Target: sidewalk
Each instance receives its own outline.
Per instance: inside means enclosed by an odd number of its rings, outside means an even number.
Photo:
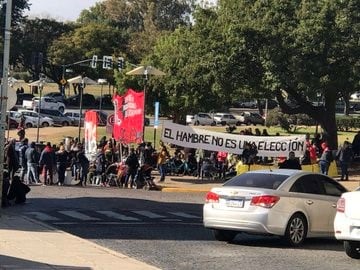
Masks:
[[[20,216],[12,216],[6,214],[6,209],[0,209],[1,213],[0,220],[0,270],[16,269],[23,270],[55,269],[78,270],[104,269],[109,270],[113,269],[142,270],[154,270],[158,268],[146,264],[126,256],[122,254],[105,248],[88,241],[59,230],[34,220]]]

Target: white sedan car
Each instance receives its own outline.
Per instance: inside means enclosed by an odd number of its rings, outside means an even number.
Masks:
[[[25,118],[25,125],[27,128],[36,127],[37,127],[38,123],[39,120],[40,122],[40,127],[46,127],[53,126],[54,124],[54,120],[48,117],[45,117],[40,114],[40,119],[38,119],[39,116],[37,112],[29,110],[19,110],[19,114],[20,112]]]
[[[356,191],[344,193],[338,201],[337,206],[337,211],[334,222],[334,227],[335,235],[336,239],[344,241],[344,248],[347,255],[352,258],[356,259],[360,259],[360,213],[359,209],[360,205],[360,187],[355,190]]]
[[[290,246],[298,246],[308,237],[333,237],[333,222],[336,212],[336,204],[342,193],[348,191],[340,183],[325,175],[297,170],[278,169],[276,170],[266,170],[252,171],[236,176],[228,181],[221,187],[212,188],[206,197],[206,201],[203,208],[203,222],[205,227],[213,230],[215,238],[220,241],[231,241],[239,233],[243,232],[253,234],[275,235],[282,236]]]

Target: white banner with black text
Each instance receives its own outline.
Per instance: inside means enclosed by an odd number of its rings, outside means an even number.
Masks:
[[[241,155],[244,149],[245,144],[249,143],[254,146],[255,146],[258,152],[257,156],[270,157],[288,156],[289,151],[293,151],[298,158],[304,155],[306,148],[305,135],[289,136],[253,136],[215,132],[203,129],[194,128],[191,126],[187,126],[171,123],[166,121],[163,126],[161,138],[163,142],[189,148],[198,148],[211,151],[222,151]]]

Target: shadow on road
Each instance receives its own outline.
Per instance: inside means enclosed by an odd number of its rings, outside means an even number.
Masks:
[[[68,270],[90,270],[93,268],[85,267],[68,266],[64,265],[56,265],[28,260],[8,256],[0,255],[0,269],[12,269],[16,270],[16,269],[20,270],[33,269],[49,269]]]

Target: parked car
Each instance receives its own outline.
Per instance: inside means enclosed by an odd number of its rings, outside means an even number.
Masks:
[[[14,128],[18,128],[20,123],[21,123],[23,115],[20,112],[16,111],[8,111],[6,120],[10,129]],[[27,117],[25,117],[24,127],[25,126],[37,126],[37,121],[35,125],[33,125],[33,119],[31,119]],[[11,120],[10,121],[10,122],[7,121]],[[8,118],[9,117],[11,118]]]
[[[74,125],[77,126],[79,125],[79,119],[80,121],[81,120],[81,125],[83,125],[84,121],[85,115],[86,114],[82,113],[81,119],[80,119],[80,112],[66,112],[64,115],[70,118],[71,119],[72,119]]]
[[[82,96],[82,106],[85,107],[91,108],[95,108],[98,106],[96,102],[94,95],[84,93]],[[79,95],[74,95],[69,97],[65,99],[65,104],[68,106],[74,106],[78,108],[80,105],[80,95],[78,94]]]
[[[188,121],[189,124],[198,125],[209,125],[213,126],[216,125],[215,120],[207,113],[198,113],[194,115],[189,117]]]
[[[298,170],[282,169],[262,170],[247,172],[234,177],[219,187],[212,188],[206,195],[206,201],[203,208],[203,221],[205,227],[212,230],[216,239],[220,241],[230,241],[239,233],[243,232],[247,233],[282,236],[287,243],[292,246],[300,246],[307,237],[333,237],[334,232],[332,224],[336,213],[335,206],[342,193],[347,192],[346,188],[336,181],[326,175]]]
[[[48,117],[52,119],[53,119],[54,125],[61,126],[67,126],[74,125],[73,120],[70,118],[66,116],[61,112],[57,110],[43,109],[41,109],[40,112],[41,115]]]
[[[228,125],[241,125],[241,121],[236,118],[233,114],[227,113],[217,113],[214,115],[214,119],[217,125],[218,124],[223,125],[223,126]]]
[[[112,96],[110,95],[106,94],[101,97],[102,98],[98,97],[96,99],[96,104],[99,109],[100,107],[100,100],[101,102],[101,109],[106,109],[113,110],[114,108],[114,106],[112,100]]]
[[[344,241],[344,248],[347,255],[352,258],[356,259],[360,259],[360,213],[359,209],[360,203],[360,186],[355,191],[344,193],[338,201],[337,204],[337,210],[336,215],[334,221],[334,227],[335,235],[336,239]]]
[[[244,112],[242,112],[237,116],[236,117],[240,122],[245,124],[246,125],[254,125],[259,124],[263,125],[265,124],[265,120],[259,113],[246,111]]]
[[[40,105],[42,110],[43,109],[57,110],[61,112],[64,112],[65,108],[65,104],[61,102],[59,102],[53,98],[49,97],[41,97],[41,99],[40,101],[40,97],[35,97],[30,101],[24,100],[23,102],[23,106],[25,109],[29,109],[31,110],[39,108]]]
[[[59,92],[51,92],[46,94],[45,93],[44,97],[50,97],[56,100],[56,101],[64,103],[65,98],[64,95],[63,95]]]
[[[10,116],[9,112],[7,112],[6,119],[6,124],[5,128],[8,129],[13,129],[18,127],[19,126],[19,122],[16,120],[18,119],[16,119],[11,116]],[[0,113],[0,118],[1,116],[1,111]],[[21,116],[20,114],[20,118],[21,120]]]
[[[19,110],[20,113],[24,116],[25,116],[25,125],[27,128],[36,127],[37,127],[38,123],[38,119],[39,117],[38,112],[29,110]],[[54,121],[51,118],[47,117],[44,116],[40,114],[40,127],[45,127],[52,126],[54,125]]]

